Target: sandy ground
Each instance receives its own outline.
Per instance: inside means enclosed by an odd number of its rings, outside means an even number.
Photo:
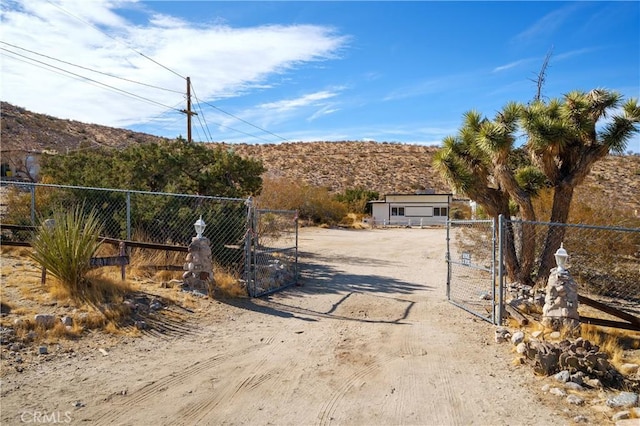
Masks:
[[[61,343],[58,356],[51,356],[21,373],[5,371],[2,378],[1,424],[37,423],[36,419],[74,424],[185,425],[545,425],[568,424],[578,412],[564,404],[556,406],[550,396],[539,391],[543,382],[525,366],[513,367],[511,345],[493,343],[493,326],[446,302],[445,229],[393,229],[358,231],[303,228],[300,234],[302,284],[262,299],[206,300],[198,311],[167,323],[163,333],[149,333],[141,337],[83,338],[72,354]]]

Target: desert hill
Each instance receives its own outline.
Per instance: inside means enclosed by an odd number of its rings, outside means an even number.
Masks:
[[[451,192],[449,188],[432,166],[432,158],[438,147],[393,143],[343,141],[339,142],[302,142],[271,144],[210,144],[225,146],[241,155],[261,159],[267,170],[267,175],[306,182],[311,185],[327,187],[336,192],[341,192],[348,188],[361,187],[383,193],[413,193],[417,190],[432,189],[438,192]],[[44,151],[62,153],[74,150],[100,146],[118,148],[138,143],[153,143],[165,139],[144,133],[69,120],[60,119],[42,114],[34,113],[2,101],[1,106],[1,146],[3,161],[12,157],[18,152],[29,152],[36,155]],[[581,191],[609,198],[612,204],[640,210],[640,155],[608,156],[610,157],[595,165]]]

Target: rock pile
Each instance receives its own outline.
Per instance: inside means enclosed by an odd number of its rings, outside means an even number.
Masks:
[[[564,340],[558,343],[544,342],[535,340],[525,343],[526,347],[524,355],[533,362],[536,373],[546,375],[554,374],[560,371],[567,371],[572,374],[580,372],[593,379],[597,379],[605,386],[619,389],[624,381],[624,376],[611,365],[607,354],[600,351],[599,347],[584,339],[578,338],[573,343],[568,340]]]
[[[501,327],[495,330],[495,341],[499,343],[509,341],[516,347],[516,352],[522,356],[521,362],[530,362],[537,374],[553,377],[553,382],[543,385],[542,391],[564,399],[566,403],[575,406],[592,406],[596,412],[607,414],[616,425],[639,424],[626,422],[634,422],[640,418],[640,377],[638,373],[640,366],[633,364],[626,364],[621,367],[621,371],[630,376],[626,377],[612,365],[607,354],[601,351],[599,347],[588,340],[580,338],[555,342],[544,341],[543,332],[534,332],[528,340],[522,331],[512,331]],[[576,423],[590,422],[586,411],[572,419]],[[559,332],[555,332],[550,334],[559,336]]]

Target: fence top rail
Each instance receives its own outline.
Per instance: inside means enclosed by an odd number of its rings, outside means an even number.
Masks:
[[[125,193],[147,195],[156,195],[173,196],[189,198],[209,199],[219,201],[235,201],[248,202],[248,199],[242,198],[221,197],[189,194],[177,193],[157,192],[133,190],[110,188],[87,187],[67,185],[47,184],[28,182],[22,182],[6,180],[0,180],[0,185],[7,185],[31,187],[30,186],[59,188],[103,191]]]
[[[264,209],[257,209],[258,212],[263,213],[285,214],[295,214],[299,211],[295,210],[282,210]]]
[[[578,228],[590,229],[611,231],[630,232],[640,232],[640,228],[630,228],[622,227],[602,226],[598,225],[578,224],[573,224],[554,222],[548,222],[528,221],[509,219],[503,219],[511,223],[522,224],[541,225],[554,226],[558,226]]]
[[[448,220],[447,223],[450,224],[469,224],[488,223],[493,223],[494,221],[493,219],[473,220],[459,220],[455,219],[457,220]]]

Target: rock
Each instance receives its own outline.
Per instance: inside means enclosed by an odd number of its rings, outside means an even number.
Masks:
[[[41,355],[46,355],[48,352],[47,346],[40,346],[38,349],[38,353]]]
[[[543,336],[543,332],[539,330],[532,332],[532,337],[536,339],[540,337],[542,334]]]
[[[626,375],[632,375],[638,372],[640,366],[638,364],[626,363],[620,366],[620,372]]]
[[[520,342],[516,347],[516,352],[519,354],[525,354],[527,351],[527,347],[525,343],[524,342]]]
[[[568,382],[570,379],[570,375],[569,371],[565,370],[562,371],[554,375],[554,378],[558,381],[564,383]]]
[[[9,350],[15,352],[16,352],[22,349],[23,347],[23,345],[22,344],[18,342],[19,343],[14,343],[9,346]]]
[[[556,340],[560,339],[561,335],[561,333],[557,331],[553,331],[555,332],[550,333],[549,337],[552,339]]]
[[[584,384],[588,385],[589,387],[597,389],[602,388],[602,384],[599,379],[595,378],[590,378],[585,381]]]
[[[139,320],[134,322],[134,324],[136,328],[140,330],[144,330],[148,328],[148,326],[146,322],[142,320]]]
[[[546,384],[541,387],[542,392],[546,392],[545,393],[549,391],[551,387],[549,384]]]
[[[608,407],[617,408],[623,408],[634,407],[638,405],[639,395],[635,393],[631,392],[621,392],[621,393],[613,397],[607,399],[606,403]]]
[[[584,399],[576,395],[568,395],[566,399],[569,404],[576,405],[583,405],[585,401],[584,400]]]
[[[626,411],[622,411],[615,413],[612,417],[612,421],[617,422],[617,421],[627,419],[631,417],[631,415],[630,411],[628,411],[624,410]]]
[[[86,406],[86,404],[81,401],[76,401],[71,404],[76,408],[81,408]]]
[[[36,314],[34,317],[34,321],[36,325],[36,326],[40,326],[46,328],[52,328],[55,324],[55,316],[51,314]]]
[[[163,309],[163,305],[158,301],[153,301],[150,305],[149,307],[150,309],[155,311]]]
[[[588,423],[589,421],[589,420],[586,416],[582,415],[578,415],[573,418],[573,422],[576,423]]]
[[[580,384],[573,382],[570,381],[565,383],[565,387],[568,389],[576,391],[582,391],[585,389]]]
[[[549,394],[550,393],[554,395],[563,397],[567,395],[565,391],[563,389],[557,388],[554,387],[549,390]]]
[[[506,341],[510,336],[509,330],[501,327],[495,330],[495,342],[498,343],[502,343]]]
[[[104,356],[108,356],[108,354],[109,354],[107,350],[103,348],[99,348],[98,351]]]
[[[68,327],[73,325],[73,318],[69,316],[63,316],[61,319],[62,324]]]
[[[522,342],[524,341],[524,336],[525,338],[524,332],[520,331],[517,331],[512,335],[511,340],[512,344],[517,345]]]
[[[579,371],[574,374],[571,375],[570,380],[571,382],[576,383],[583,386],[585,374],[581,371]]]

